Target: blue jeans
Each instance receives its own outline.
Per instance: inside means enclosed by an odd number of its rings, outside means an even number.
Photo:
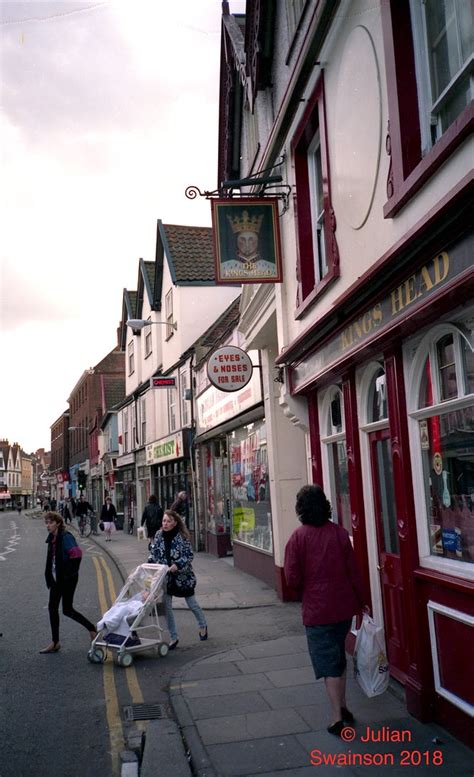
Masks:
[[[165,596],[165,608],[168,630],[170,634],[171,641],[174,642],[177,638],[177,630],[172,605],[173,597],[167,593]],[[207,623],[204,614],[199,605],[194,595],[184,598],[188,607],[192,612],[198,623],[200,629],[203,629],[207,627]]]

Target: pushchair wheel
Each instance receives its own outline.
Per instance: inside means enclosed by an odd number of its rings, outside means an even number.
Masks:
[[[164,642],[163,642],[159,644],[157,648],[157,652],[160,657],[164,657],[168,654],[169,650],[168,644]]]
[[[100,648],[97,647],[88,651],[88,659],[91,663],[100,664],[104,663],[105,659],[105,655],[104,651]]]
[[[117,657],[116,661],[117,665],[121,666],[126,668],[132,665],[133,661],[133,656],[129,653],[125,653],[123,654],[118,654]]]

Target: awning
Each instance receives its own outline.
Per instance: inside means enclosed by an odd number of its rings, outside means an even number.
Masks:
[[[9,491],[5,491],[7,492],[0,492],[0,499],[10,499],[11,497],[11,495]]]

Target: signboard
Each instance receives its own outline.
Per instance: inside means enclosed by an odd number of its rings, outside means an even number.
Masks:
[[[201,434],[237,416],[255,406],[262,401],[261,385],[259,371],[255,370],[248,385],[232,393],[225,393],[213,386],[209,386],[196,400],[197,411],[196,418],[197,433]]]
[[[146,464],[151,465],[160,463],[174,459],[180,458],[184,456],[183,436],[182,431],[156,441],[146,446]]]
[[[215,284],[244,283],[282,283],[282,269],[279,230],[278,200],[274,198],[257,199],[253,198],[245,198],[233,199],[211,199],[215,258]]]
[[[168,377],[160,376],[156,376],[151,378],[150,379],[150,388],[176,388],[176,377],[172,376]]]
[[[251,360],[247,353],[241,349],[235,346],[223,346],[212,353],[207,364],[207,371],[210,382],[220,390],[226,392],[231,392],[236,391],[245,386],[250,381],[253,371],[253,365]]]

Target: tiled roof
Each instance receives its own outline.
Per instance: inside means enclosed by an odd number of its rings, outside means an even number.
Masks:
[[[197,227],[162,224],[166,236],[168,260],[174,268],[177,284],[189,282],[206,282],[213,283],[215,279],[213,244],[213,236],[212,229],[208,227]]]
[[[105,383],[105,393],[106,411],[110,410],[115,405],[121,401],[125,396],[125,376],[121,377],[111,376],[106,376]]]
[[[136,313],[137,291],[134,291],[127,290],[128,297],[130,302],[132,318]]]
[[[145,268],[147,278],[149,283],[151,294],[151,298],[150,303],[154,302],[153,301],[154,290],[155,274],[155,261],[146,261],[143,263]]]
[[[121,373],[125,374],[125,357],[124,352],[115,348],[100,361],[94,368],[95,373]]]

